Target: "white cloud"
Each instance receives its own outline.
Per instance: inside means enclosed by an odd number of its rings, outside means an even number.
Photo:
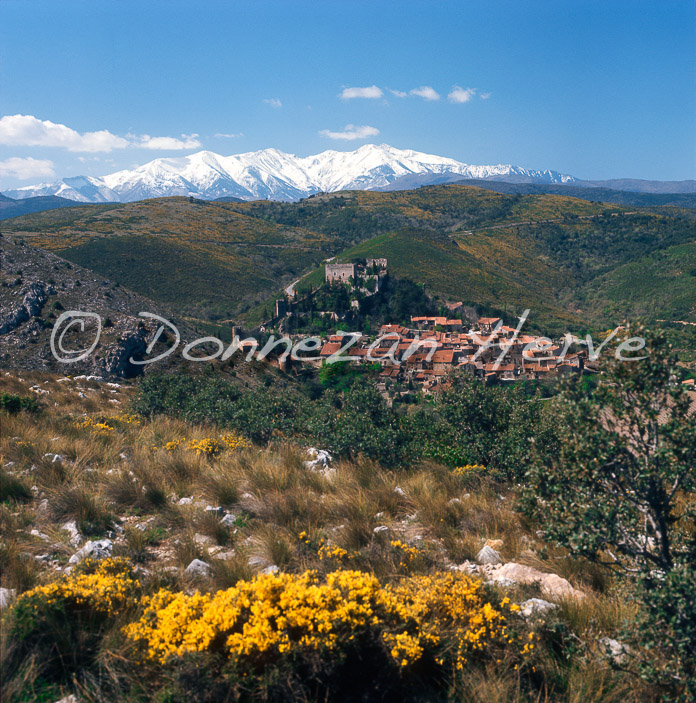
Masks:
[[[440,96],[432,87],[428,86],[421,86],[421,87],[410,90],[410,95],[421,97],[426,100],[430,101],[434,101],[439,100]]]
[[[487,93],[482,93],[481,92],[480,97],[482,100],[486,100],[490,98],[491,97],[491,93],[489,92]]]
[[[280,108],[282,107],[282,103],[280,99],[274,98],[270,98],[268,99],[264,99],[264,101],[263,102],[269,105],[274,108]]]
[[[408,92],[390,89],[390,92],[395,96],[400,98],[404,98],[408,96]]]
[[[43,147],[63,148],[69,151],[86,153],[109,152],[115,149],[134,148],[174,150],[197,148],[202,144],[195,138],[199,135],[181,135],[181,138],[163,137],[152,137],[148,135],[127,135],[126,138],[113,134],[107,130],[80,133],[65,125],[45,120],[41,120],[31,115],[13,115],[0,118],[0,145],[8,146]]]
[[[383,91],[375,85],[367,87],[352,87],[344,88],[340,94],[339,97],[344,100],[352,99],[356,98],[377,99],[382,97]]]
[[[218,133],[214,134],[214,137],[218,138],[222,138],[229,139],[239,138],[243,136],[243,133],[239,132],[241,133]]]
[[[182,134],[181,138],[167,137],[152,137],[148,135],[134,136],[136,135],[130,135],[134,140],[131,144],[136,147],[152,150],[181,150],[197,148],[201,146],[201,142],[197,138],[199,134],[189,134],[191,135]]]
[[[58,147],[77,152],[106,152],[119,148],[124,148],[128,146],[128,141],[105,130],[90,132],[80,133],[64,125],[45,120],[40,120],[30,115],[13,115],[0,118],[0,144],[7,146]]]
[[[454,86],[452,90],[448,95],[449,101],[453,103],[465,103],[470,101],[476,94],[476,90],[471,88],[463,88],[459,86]]]
[[[55,174],[53,167],[53,162],[49,160],[41,160],[30,157],[24,158],[12,157],[0,162],[0,177],[15,178],[19,180],[26,180],[36,178],[53,178]]]
[[[322,136],[335,140],[344,140],[351,141],[379,135],[379,131],[377,128],[369,126],[356,126],[349,123],[342,132],[335,132],[328,130],[322,130],[318,133]]]

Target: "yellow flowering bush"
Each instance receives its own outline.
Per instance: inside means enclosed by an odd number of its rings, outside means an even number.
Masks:
[[[184,447],[194,452],[198,455],[212,458],[216,458],[225,451],[233,451],[240,449],[248,448],[252,446],[248,440],[240,436],[230,434],[224,435],[219,439],[213,438],[208,438],[188,440],[178,438],[165,443],[163,448],[169,452],[173,452]],[[153,450],[159,449],[155,446]]]
[[[73,422],[73,426],[77,429],[91,429],[96,435],[106,437],[111,436],[117,428],[122,429],[131,425],[136,425],[140,424],[140,419],[134,414],[123,413],[116,415],[98,415],[94,417],[85,416]]]
[[[232,434],[222,435],[221,439],[224,444],[229,451],[233,451],[237,449],[244,449],[249,448],[253,445],[245,438],[241,436]]]
[[[340,547],[335,545],[329,545],[328,543],[322,542],[317,552],[320,560],[325,560],[334,559],[339,561],[352,558],[346,549]]]
[[[89,617],[100,616],[107,618],[117,613],[132,600],[139,586],[139,582],[133,577],[132,568],[128,560],[121,558],[110,558],[102,561],[86,559],[69,575],[54,582],[36,587],[22,594],[12,607],[11,611],[15,629],[26,634],[40,630],[42,621],[52,613],[61,612],[72,618],[83,614]]]
[[[471,476],[476,474],[485,472],[485,468],[483,465],[475,464],[465,464],[467,465],[457,467],[453,469],[453,475],[463,478]]]
[[[474,653],[486,652],[487,647],[513,643],[514,638],[508,630],[506,617],[515,608],[506,599],[496,608],[486,600],[482,584],[466,575],[451,573],[406,579],[395,586],[384,586],[372,575],[358,571],[342,570],[329,573],[323,580],[313,570],[297,575],[279,573],[262,575],[215,594],[178,594],[165,589],[143,600],[143,617],[124,628],[128,637],[142,646],[148,658],[164,663],[171,657],[193,652],[219,652],[240,662],[260,665],[285,654],[313,650],[332,650],[354,641],[361,633],[380,640],[397,665],[407,666],[417,662],[428,649],[438,663],[444,664],[446,657],[461,668]]]
[[[205,438],[198,440],[192,440],[187,443],[188,449],[193,450],[198,456],[202,455],[208,457],[217,457],[225,449],[225,445],[220,441],[214,438]]]
[[[451,573],[440,573],[429,576],[418,576],[410,578],[389,589],[399,607],[401,616],[404,621],[412,620],[418,623],[418,635],[414,641],[421,646],[441,644],[446,639],[456,642],[453,657],[456,668],[461,669],[471,655],[484,650],[494,644],[512,644],[513,639],[508,631],[507,614],[519,610],[519,606],[512,604],[508,598],[504,598],[498,608],[486,601],[482,582],[459,574]],[[412,663],[404,657],[403,647],[399,648],[397,642],[391,654],[402,663]],[[415,645],[410,651],[416,652]]]

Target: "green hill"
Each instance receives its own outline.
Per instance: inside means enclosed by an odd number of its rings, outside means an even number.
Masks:
[[[511,316],[529,306],[534,322],[550,331],[587,326],[602,326],[638,316],[669,320],[696,320],[696,282],[694,256],[696,224],[692,211],[673,208],[640,208],[587,201],[556,194],[506,194],[464,185],[450,184],[393,192],[358,191],[316,195],[296,203],[261,201],[244,203],[208,202],[179,197],[120,204],[78,206],[5,220],[2,231],[19,235],[156,300],[166,303],[183,313],[210,321],[232,318],[252,325],[261,321],[270,303],[292,281],[302,278],[299,289],[321,282],[323,260],[334,255],[340,260],[368,256],[387,256],[391,274],[423,283],[431,294],[508,311]]]
[[[267,222],[232,211],[227,203],[212,203],[177,197],[149,200],[126,204],[90,205],[39,213],[5,221],[3,232],[21,236],[31,243],[59,253],[63,257],[101,274],[135,291],[171,305],[183,313],[207,319],[230,318],[263,299],[282,283],[288,283],[333,252],[328,236],[307,230]]]

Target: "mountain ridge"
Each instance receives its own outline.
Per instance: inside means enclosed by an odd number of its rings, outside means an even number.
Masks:
[[[202,151],[182,157],[156,159],[134,169],[120,171],[100,177],[80,176],[65,178],[57,182],[24,187],[6,191],[5,195],[15,199],[43,196],[56,196],[86,203],[111,202],[130,202],[150,198],[172,196],[190,196],[208,200],[230,197],[246,200],[265,199],[292,201],[318,193],[345,190],[370,190],[383,187],[403,176],[418,174],[455,173],[461,177],[483,179],[513,178],[533,182],[556,183],[573,183],[576,179],[572,176],[548,169],[534,170],[508,164],[486,165],[471,165],[448,158],[407,149],[397,149],[388,145],[367,144],[353,151],[346,152],[330,150],[305,157],[298,157],[273,148],[227,156],[208,151]]]

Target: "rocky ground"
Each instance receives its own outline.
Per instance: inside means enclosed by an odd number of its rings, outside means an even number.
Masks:
[[[185,337],[195,338],[190,327],[154,302],[135,294],[49,252],[26,245],[20,239],[0,235],[0,367],[9,369],[40,370],[62,373],[97,375],[125,378],[163,368],[164,362],[140,367],[129,363],[130,358],[142,358],[158,327],[158,323],[138,316],[141,311],[159,314],[174,322]],[[86,360],[68,364],[57,361],[51,351],[50,340],[55,323],[67,310],[95,313],[101,317],[102,330],[99,344]],[[74,325],[66,335],[63,347],[69,351],[86,349],[90,346],[96,332],[94,320],[87,320],[83,331]]]

